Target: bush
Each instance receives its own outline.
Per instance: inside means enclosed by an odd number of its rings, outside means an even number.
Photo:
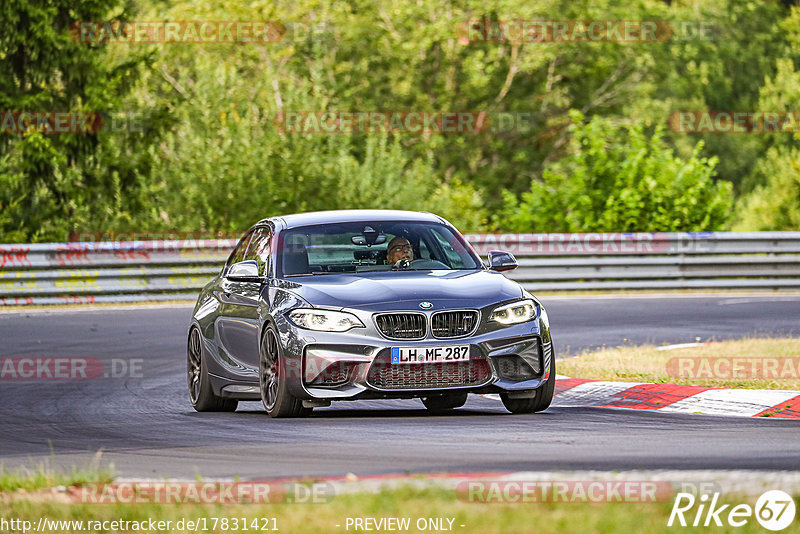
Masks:
[[[640,124],[616,124],[608,119],[596,117],[584,124],[581,113],[573,112],[571,151],[567,156],[545,168],[541,179],[532,182],[530,191],[523,193],[521,199],[504,190],[504,207],[493,222],[501,230],[522,232],[665,231],[703,231],[720,229],[727,219],[732,205],[732,188],[729,182],[713,182],[717,158],[701,158],[702,141],[696,145],[690,158],[685,161],[675,155],[663,140],[663,127],[658,127],[652,135],[647,135]]]
[[[766,183],[757,187],[750,193],[739,200],[736,211],[736,221],[732,228],[737,231],[800,230],[800,151],[793,148],[771,148],[756,167],[755,174],[760,175]]]

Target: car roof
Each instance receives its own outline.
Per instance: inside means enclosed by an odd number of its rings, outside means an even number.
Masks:
[[[444,219],[432,213],[406,210],[392,210],[366,209],[364,210],[337,210],[310,212],[286,215],[265,219],[260,222],[273,221],[279,221],[285,229],[318,224],[349,222],[392,221],[422,222],[445,223]]]

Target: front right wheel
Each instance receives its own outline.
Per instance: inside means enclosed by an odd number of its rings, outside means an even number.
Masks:
[[[294,417],[300,417],[308,415],[312,409],[303,407],[302,401],[291,394],[288,388],[287,377],[287,366],[276,328],[271,324],[265,328],[260,345],[259,370],[259,383],[262,402],[268,414],[273,418]]]

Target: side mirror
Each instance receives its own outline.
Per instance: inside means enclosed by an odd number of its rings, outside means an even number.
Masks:
[[[248,281],[257,282],[261,281],[261,277],[259,275],[259,270],[257,262],[254,260],[249,260],[232,264],[227,273],[227,278],[231,280],[242,281]]]
[[[511,253],[502,251],[490,251],[488,254],[489,269],[500,272],[505,271],[509,271],[517,268],[518,266],[516,259]]]

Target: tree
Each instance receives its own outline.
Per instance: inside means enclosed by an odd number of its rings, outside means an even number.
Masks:
[[[147,149],[156,139],[163,115],[152,109],[147,117],[137,117],[136,132],[127,127],[115,132],[109,119],[127,111],[130,119],[137,112],[125,101],[147,57],[133,54],[113,62],[105,44],[79,42],[70,32],[70,26],[77,21],[105,20],[111,18],[130,19],[131,6],[118,0],[79,2],[72,0],[5,0],[0,8],[0,110],[6,112],[85,112],[105,117],[105,130],[96,131],[99,121],[92,121],[93,127],[74,133],[45,133],[32,128],[23,133],[0,133],[0,229],[2,241],[65,240],[69,231],[89,227],[93,230],[105,230],[116,221],[137,217],[146,212],[150,199],[142,197],[152,161]]]
[[[571,153],[546,168],[541,181],[534,181],[520,199],[508,191],[504,192],[506,205],[494,222],[500,229],[521,232],[663,231],[698,231],[719,229],[727,219],[732,200],[731,185],[726,182],[713,183],[716,158],[701,157],[702,143],[698,143],[690,159],[684,160],[674,155],[663,139],[663,128],[659,127],[649,136],[639,124],[616,124],[608,119],[597,117],[585,124],[581,113],[573,112]]]
[[[757,164],[756,173],[766,177],[766,183],[758,186],[749,194],[741,198],[737,204],[737,217],[732,229],[739,231],[745,231],[790,230],[797,231],[800,227],[800,151],[795,148],[781,147],[769,149],[767,155]]]
[[[312,210],[359,208],[392,208],[433,211],[442,215],[468,233],[483,230],[488,216],[477,188],[436,170],[433,150],[417,153],[398,136],[380,133],[283,133],[274,122],[281,111],[393,110],[388,104],[364,108],[341,96],[331,96],[342,87],[334,69],[347,66],[328,63],[328,51],[343,45],[333,32],[351,29],[347,24],[331,22],[328,17],[341,17],[339,10],[327,13],[323,4],[316,13],[327,25],[293,14],[286,5],[227,5],[200,1],[191,6],[179,4],[145,15],[150,20],[286,20],[287,34],[282,42],[239,45],[215,44],[202,45],[176,44],[160,47],[154,63],[156,68],[145,75],[145,83],[137,90],[140,99],[161,102],[175,111],[175,122],[156,151],[160,155],[154,166],[152,183],[161,189],[167,221],[154,220],[151,224],[173,230],[241,231],[262,217]],[[355,55],[374,55],[362,47]],[[302,6],[293,6],[305,16]]]
[[[797,130],[797,111],[800,107],[800,95],[797,90],[800,85],[800,72],[795,67],[795,62],[800,59],[800,7],[794,6],[782,26],[787,33],[790,46],[785,57],[776,60],[776,74],[772,77],[767,77],[759,91],[759,109],[763,111],[786,112],[795,116],[794,127],[782,133],[764,134],[770,147],[757,162],[748,182],[751,190],[740,198],[736,206],[736,215],[732,227],[738,231],[800,230],[800,151],[796,147],[800,134]]]

